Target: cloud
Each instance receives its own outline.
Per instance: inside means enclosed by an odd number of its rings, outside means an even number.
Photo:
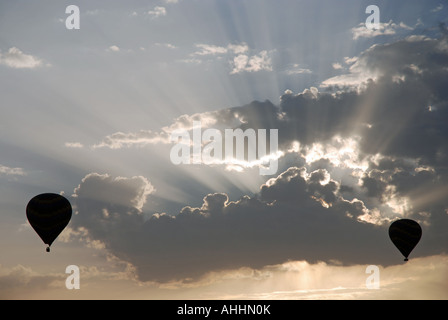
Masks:
[[[292,67],[289,68],[284,72],[288,75],[306,74],[311,74],[312,72],[311,70],[306,68],[302,68],[299,64],[293,64]]]
[[[139,198],[141,203],[149,193],[141,191],[143,186],[142,179],[115,179],[94,174],[86,176],[75,192],[76,216],[71,227],[85,229],[91,241],[100,241],[110,253],[135,267],[139,280],[160,282],[183,281],[190,278],[198,280],[208,273],[245,267],[259,269],[268,265],[281,264],[288,260],[305,260],[309,263],[339,261],[344,265],[370,263],[381,265],[392,265],[400,255],[387,238],[387,224],[379,227],[374,223],[367,223],[362,217],[372,214],[364,202],[355,198],[350,200],[343,197],[341,183],[332,179],[328,170],[320,169],[310,172],[304,167],[291,167],[286,171],[262,185],[259,194],[253,197],[245,196],[236,201],[231,201],[225,193],[210,194],[204,197],[202,207],[185,206],[176,216],[165,213],[155,213],[147,221],[137,208],[133,199]],[[435,240],[443,242],[440,234],[431,238],[431,224],[422,224],[428,246],[433,246]],[[99,196],[97,190],[103,190]]]
[[[120,48],[118,46],[114,45],[111,46],[107,49],[113,52],[119,52],[120,50]]]
[[[353,40],[356,40],[360,38],[371,38],[379,36],[389,35],[393,35],[397,33],[397,31],[408,30],[412,30],[413,28],[408,26],[401,21],[398,25],[391,20],[386,23],[380,23],[378,29],[367,28],[365,23],[361,23],[356,27],[352,28],[351,31],[353,35]]]
[[[93,145],[93,149],[106,147],[112,149],[120,149],[126,147],[138,146],[139,147],[161,143],[162,144],[171,144],[171,133],[177,130],[185,130],[189,131],[193,129],[193,121],[200,121],[203,128],[207,128],[220,122],[226,121],[227,117],[224,116],[224,112],[218,112],[222,118],[219,122],[219,116],[217,111],[211,112],[199,113],[191,115],[183,115],[175,119],[171,125],[164,127],[158,132],[147,130],[142,130],[138,132],[131,132],[129,133],[117,132],[105,137],[100,143]]]
[[[244,72],[272,71],[272,62],[271,55],[268,51],[264,50],[257,55],[253,55],[251,56],[243,54],[240,54],[234,57],[232,65],[233,68],[230,74],[236,74]]]
[[[334,87],[347,87],[363,89],[365,86],[369,80],[374,80],[378,79],[379,75],[378,70],[371,70],[367,69],[364,65],[355,63],[349,69],[349,73],[336,76],[330,78],[323,81],[320,86],[323,88]],[[336,70],[340,69],[338,64]]]
[[[348,65],[350,65],[354,63],[358,60],[358,57],[344,57],[344,63]]]
[[[144,146],[144,145],[160,143],[169,143],[169,135],[163,132],[159,133],[153,132],[149,130],[142,130],[135,133],[129,133],[117,132],[110,135],[106,137],[99,143],[94,145],[93,148],[100,148],[107,147],[111,149],[118,149],[135,145]]]
[[[82,143],[78,142],[67,142],[63,145],[65,145],[65,147],[70,148],[75,148],[80,149],[84,147],[84,145]]]
[[[193,55],[203,56],[210,55],[217,55],[230,53],[237,54],[241,54],[246,52],[250,49],[246,43],[242,43],[240,44],[229,44],[225,47],[213,45],[205,44],[196,44],[196,47],[201,50],[194,52]]]
[[[226,46],[221,46],[206,44],[196,44],[195,46],[199,49],[191,54],[192,59],[185,59],[180,61],[191,63],[201,63],[205,59],[213,58],[219,60],[224,56],[228,57],[229,64],[231,69],[230,74],[236,74],[246,72],[272,71],[272,51],[263,50],[258,53],[253,52],[245,42],[238,44],[229,44]]]
[[[345,63],[349,65],[349,73],[333,77],[326,80],[321,83],[321,87],[331,87],[331,86],[364,88],[366,84],[369,80],[388,79],[397,80],[406,76],[410,77],[414,73],[418,73],[422,71],[420,64],[424,64],[432,68],[429,58],[430,52],[446,55],[444,48],[446,41],[446,36],[439,39],[433,39],[423,36],[418,36],[412,35],[396,42],[390,44],[378,45],[374,45],[362,53],[359,57],[345,58]],[[425,69],[430,75],[434,70]],[[407,55],[406,50],[410,50]]]
[[[443,4],[440,4],[435,8],[430,11],[433,12],[433,13],[441,11],[444,7]]]
[[[0,175],[15,176],[25,176],[26,174],[23,168],[14,168],[1,165],[0,166]]]
[[[333,63],[332,65],[333,69],[338,70],[343,69],[343,66],[339,63]]]
[[[198,44],[195,46],[201,50],[196,52],[195,51],[194,55],[204,56],[205,55],[209,55],[224,54],[228,52],[228,48],[224,47],[217,46],[213,45],[202,44]]]
[[[153,18],[158,18],[164,16],[166,16],[167,12],[166,8],[164,7],[159,6],[155,6],[153,9],[148,11],[147,14]]]
[[[174,45],[169,43],[155,43],[155,46],[168,48],[169,49],[175,49],[178,47]]]
[[[155,191],[155,189],[147,179],[141,176],[137,176],[130,178],[119,177],[113,178],[106,174],[91,173],[84,177],[81,184],[74,191],[74,194],[78,197],[92,201],[106,202],[110,205],[127,208],[141,212],[148,195]]]
[[[42,60],[41,60],[36,57],[24,53],[19,49],[15,47],[11,47],[6,53],[0,53],[0,63],[8,67],[18,69],[32,69],[37,68],[42,66],[43,64]]]
[[[71,226],[85,228],[92,240],[102,241],[112,254],[134,265],[141,281],[168,281],[176,279],[197,278],[210,271],[237,268],[244,266],[258,268],[292,259],[304,259],[311,261],[338,259],[347,263],[366,262],[376,256],[378,263],[391,262],[395,252],[388,249],[388,242],[384,235],[385,230],[355,219],[368,211],[361,200],[344,200],[339,193],[340,183],[331,179],[325,170],[308,171],[304,168],[291,167],[276,178],[270,180],[262,186],[258,197],[245,196],[237,201],[230,201],[226,193],[207,194],[201,207],[184,207],[176,217],[165,213],[155,214],[147,221],[129,205],[135,194],[140,194],[141,184],[126,183],[127,191],[123,192],[115,179],[93,175],[87,175],[75,191],[77,215]],[[341,237],[341,230],[346,234],[351,234],[349,238]],[[128,206],[112,205],[117,201]],[[356,244],[350,239],[357,239]]]

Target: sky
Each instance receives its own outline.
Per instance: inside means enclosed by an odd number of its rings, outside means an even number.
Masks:
[[[0,299],[448,299],[448,287],[448,86],[448,5],[447,1],[257,0],[53,1],[0,1]],[[274,174],[259,174],[267,161],[228,159],[175,164],[171,156],[174,147],[190,147],[190,143],[171,138],[179,132],[194,135],[195,123],[201,123],[201,130],[267,130],[268,157],[279,165]],[[47,191],[64,195],[74,208],[71,221],[46,254],[44,244],[27,221],[25,210],[29,199]],[[387,235],[391,222],[405,217],[421,224],[424,235],[406,263]],[[80,289],[68,290],[66,266],[77,265],[80,271]],[[67,6],[79,6],[79,29],[67,29]],[[368,28],[369,5],[376,5],[380,13],[377,29]],[[379,273],[379,289],[368,287],[368,266],[374,265]],[[278,152],[273,151],[272,130],[278,130]],[[205,149],[207,140],[198,144]]]

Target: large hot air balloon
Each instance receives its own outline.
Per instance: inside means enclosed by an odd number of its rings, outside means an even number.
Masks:
[[[422,235],[422,230],[420,226],[416,221],[408,219],[401,219],[392,223],[389,229],[389,236],[394,244],[403,255],[405,257],[404,261],[408,261],[408,257],[420,240]]]
[[[48,245],[46,251],[50,253],[50,247],[53,242],[65,228],[71,219],[72,213],[72,208],[70,202],[64,197],[58,194],[49,193],[45,193],[36,196],[30,200],[26,208],[26,213],[28,221],[44,243]]]

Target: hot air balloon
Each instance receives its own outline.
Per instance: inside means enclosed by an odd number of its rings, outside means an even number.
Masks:
[[[404,261],[408,261],[408,257],[420,240],[422,235],[422,230],[420,226],[416,221],[408,219],[401,219],[392,223],[389,229],[389,236],[391,240],[398,249],[403,255],[405,257]]]
[[[58,194],[49,193],[45,193],[36,196],[30,200],[26,208],[26,213],[29,223],[40,237],[44,243],[48,245],[45,251],[50,252],[50,247],[53,242],[65,228],[71,219],[72,209],[70,202],[64,197]]]

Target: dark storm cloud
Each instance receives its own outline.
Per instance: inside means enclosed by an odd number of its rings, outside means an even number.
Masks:
[[[209,271],[246,266],[259,267],[283,262],[289,259],[320,261],[338,260],[345,264],[356,263],[387,264],[398,262],[399,258],[387,235],[387,225],[380,226],[370,223],[379,216],[383,222],[404,215],[418,220],[423,226],[423,240],[413,254],[422,256],[447,252],[448,195],[448,37],[443,35],[438,39],[415,36],[389,44],[373,46],[358,57],[348,76],[352,79],[363,74],[374,74],[375,78],[355,88],[339,88],[323,93],[312,87],[296,95],[289,92],[282,96],[280,107],[266,101],[195,116],[212,126],[263,129],[279,129],[279,148],[285,151],[297,140],[304,149],[316,143],[334,143],[335,135],[344,138],[359,137],[359,160],[367,160],[367,167],[362,170],[359,184],[346,185],[332,177],[339,170],[355,173],[354,169],[341,168],[325,158],[303,165],[304,157],[293,158],[289,153],[284,158],[285,170],[264,184],[257,195],[243,197],[237,201],[229,201],[227,195],[220,193],[206,195],[200,208],[185,207],[176,216],[169,213],[154,214],[147,222],[141,212],[142,204],[151,191],[150,182],[141,177],[116,179],[93,174],[86,177],[75,191],[78,214],[73,225],[87,229],[92,240],[101,240],[110,252],[135,266],[141,280],[165,281],[198,277]],[[194,117],[181,117],[172,127],[189,127]],[[408,203],[404,209],[391,209],[395,201]],[[109,190],[100,197],[91,197],[99,190]],[[343,83],[343,77],[338,77],[332,84]]]
[[[385,230],[368,223],[361,223],[347,215],[356,217],[366,213],[366,208],[360,200],[346,201],[338,193],[338,183],[327,179],[327,172],[322,169],[308,174],[304,168],[292,167],[262,187],[258,198],[246,196],[237,201],[230,201],[225,194],[209,194],[203,200],[203,205],[199,208],[184,207],[176,217],[166,214],[155,214],[145,222],[138,210],[110,204],[113,200],[113,193],[109,202],[93,200],[83,196],[85,187],[95,184],[96,188],[109,189],[118,182],[114,180],[96,179],[94,175],[85,178],[77,190],[76,206],[78,213],[73,226],[86,228],[92,239],[101,240],[109,251],[118,257],[131,263],[136,267],[140,280],[166,281],[175,279],[196,278],[209,271],[236,268],[244,266],[257,267],[284,262],[290,259],[305,259],[309,261],[328,260],[339,260],[345,263],[370,263],[374,255],[376,263],[391,262],[394,252],[385,238]]]

